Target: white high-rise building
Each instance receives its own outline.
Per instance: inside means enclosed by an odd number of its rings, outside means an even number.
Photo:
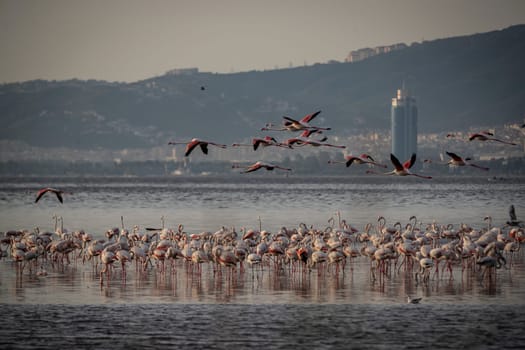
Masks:
[[[391,116],[391,120],[392,152],[402,163],[410,158],[413,153],[417,153],[417,126],[418,112],[415,99],[409,95],[404,87],[397,90],[397,96],[392,99]]]

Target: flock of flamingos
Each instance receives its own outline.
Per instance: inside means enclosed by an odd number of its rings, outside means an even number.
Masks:
[[[177,229],[163,228],[140,228],[136,226],[130,231],[123,226],[108,229],[103,238],[96,239],[93,235],[82,230],[70,232],[57,223],[61,218],[57,216],[55,232],[40,232],[37,228],[32,232],[27,230],[6,232],[1,239],[1,256],[10,259],[10,264],[2,264],[3,268],[10,266],[16,269],[17,277],[27,274],[45,278],[48,269],[61,272],[71,264],[91,266],[94,276],[99,276],[101,288],[113,280],[127,281],[130,269],[137,280],[146,274],[156,273],[162,276],[176,274],[179,269],[194,276],[200,276],[204,267],[216,277],[230,281],[246,273],[251,273],[252,279],[265,272],[282,276],[288,274],[290,278],[308,278],[313,273],[321,277],[352,273],[356,259],[367,259],[371,282],[383,284],[402,270],[406,278],[414,278],[417,283],[427,284],[434,280],[447,279],[466,273],[476,277],[480,283],[495,283],[498,268],[511,269],[525,239],[524,223],[517,219],[514,208],[511,204],[508,221],[501,227],[493,227],[491,217],[485,217],[486,227],[476,229],[466,224],[456,226],[435,223],[424,225],[413,215],[405,225],[398,222],[390,226],[381,215],[375,223],[369,223],[360,231],[341,218],[340,213],[328,220],[328,226],[321,229],[301,224],[295,228],[283,227],[276,232],[242,228],[239,233],[233,228],[223,227],[215,232],[187,233],[181,224]],[[408,303],[418,303],[420,299],[407,297]]]
[[[95,239],[93,235],[82,230],[69,232],[57,223],[55,232],[16,230],[5,232],[0,240],[0,258],[9,258],[20,276],[25,273],[45,277],[48,268],[59,269],[73,263],[91,264],[102,285],[116,279],[126,281],[130,264],[137,275],[153,271],[160,274],[172,273],[183,266],[193,274],[200,274],[204,265],[213,269],[213,273],[230,277],[248,270],[255,275],[265,270],[278,274],[287,273],[308,275],[315,272],[320,275],[345,273],[345,266],[357,259],[369,259],[370,280],[384,283],[391,274],[402,269],[419,283],[428,283],[434,279],[453,278],[455,269],[477,273],[480,281],[494,281],[497,268],[512,268],[512,260],[525,240],[524,224],[516,218],[515,208],[510,206],[509,219],[503,227],[493,227],[490,216],[485,218],[486,227],[477,230],[464,223],[457,227],[435,223],[424,225],[413,216],[403,225],[400,221],[389,227],[384,217],[379,217],[375,223],[369,223],[360,231],[338,216],[330,218],[328,227],[316,228],[302,224],[295,228],[282,227],[277,233],[261,229],[242,229],[239,233],[233,228],[222,228],[215,232],[187,233],[181,224],[177,229],[161,228],[140,228],[136,226],[129,230],[124,227],[108,229],[103,239]],[[298,120],[286,116],[281,128],[268,123],[262,130],[277,130],[301,132],[301,136],[278,142],[274,137],[254,138],[251,145],[233,144],[232,147],[251,146],[254,150],[269,146],[290,148],[307,146],[346,147],[326,143],[326,138],[312,139],[331,128],[323,128],[309,124],[321,111],[317,111]],[[417,155],[402,163],[391,153],[392,170],[381,174],[427,178],[431,177],[410,172]],[[388,168],[376,162],[369,154],[358,156],[346,156],[344,160],[333,160],[329,163],[366,164],[376,168]],[[192,138],[186,145],[185,157],[198,147],[206,154],[210,145],[226,149],[226,145]],[[264,168],[268,170],[279,169],[287,171],[291,169],[259,161],[243,169],[244,174]],[[451,152],[446,152],[452,159],[445,164],[456,166],[469,166],[487,170]],[[65,191],[46,186],[37,193],[35,204],[46,194],[53,194],[63,203]],[[513,143],[498,139],[488,132],[481,132],[470,136],[469,140],[491,141],[515,145]],[[408,303],[417,303],[420,299],[407,297]],[[181,142],[169,142],[174,146]]]
[[[298,120],[284,115],[282,126],[276,127],[271,123],[266,124],[260,131],[278,131],[301,132],[298,137],[289,138],[282,142],[277,141],[275,137],[270,136],[258,137],[254,137],[251,144],[233,143],[232,147],[246,146],[251,147],[256,151],[260,147],[267,147],[271,146],[278,147],[289,148],[309,146],[314,147],[328,147],[346,149],[345,145],[337,145],[326,142],[327,138],[326,135],[320,139],[316,139],[312,136],[319,136],[332,128],[316,126],[311,124],[312,120],[322,112],[320,110],[309,114]],[[432,177],[420,175],[410,171],[416,160],[416,155],[414,154],[407,160],[403,164],[394,154],[390,154],[390,158],[394,168],[389,172],[384,173],[385,175],[412,176],[430,179]],[[196,148],[200,148],[204,154],[208,154],[209,145],[222,148],[227,148],[227,145],[214,142],[206,141],[196,138],[194,138],[188,142],[179,142],[171,141],[167,143],[171,145],[186,144],[185,157],[189,156]],[[329,161],[330,164],[343,163],[348,167],[352,164],[367,164],[383,168],[387,168],[387,166],[374,161],[373,157],[367,154],[362,154],[358,156],[354,155],[346,155],[343,160],[333,160]],[[238,165],[233,165],[232,168],[242,168],[246,169],[241,173],[248,173],[263,169],[270,170],[279,169],[287,171],[293,170],[275,164],[258,161],[245,167]],[[470,158],[464,158],[452,152],[446,152],[451,159],[447,162],[442,164],[453,166],[471,166],[485,170],[489,169],[472,163]],[[468,140],[491,141],[515,146],[515,143],[496,138],[490,131],[482,131],[481,132],[472,134]],[[446,136],[449,137],[455,137],[454,133]],[[432,163],[432,160],[424,160],[427,162]],[[376,173],[370,170],[366,173]]]

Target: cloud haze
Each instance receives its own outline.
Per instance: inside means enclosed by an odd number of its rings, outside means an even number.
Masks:
[[[120,0],[104,1],[56,0],[38,1],[0,0],[0,83],[36,79],[97,79],[113,81],[134,81],[160,75],[173,68],[198,67],[201,71],[222,72],[272,69],[335,60],[343,61],[349,51],[365,47],[435,39],[501,29],[511,25],[525,23],[525,2],[520,0],[393,0],[309,0],[261,1],[227,0],[220,1],[200,0],[150,1]]]

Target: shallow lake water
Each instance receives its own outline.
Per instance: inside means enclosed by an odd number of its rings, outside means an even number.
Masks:
[[[488,278],[481,278],[481,270],[453,266],[453,276],[441,271],[427,282],[415,279],[415,271],[393,263],[386,274],[371,276],[370,259],[362,256],[348,260],[344,268],[323,264],[310,269],[286,265],[276,268],[271,260],[253,269],[246,264],[233,270],[207,263],[198,268],[180,259],[167,264],[163,273],[152,264],[144,273],[131,262],[126,265],[127,275],[116,263],[110,281],[99,282],[101,267],[72,256],[69,264],[42,263],[47,275],[37,276],[38,267],[20,272],[20,267],[8,257],[0,260],[0,348],[117,348],[134,347],[157,348],[175,347],[224,348],[310,348],[314,346],[329,348],[523,348],[525,341],[519,326],[525,318],[525,260],[521,251],[506,257],[508,263]],[[82,229],[101,240],[111,227],[137,227],[142,232],[148,227],[183,227],[188,234],[234,227],[240,236],[243,229],[263,229],[276,233],[281,227],[296,228],[302,224],[323,230],[334,220],[342,218],[360,231],[383,215],[390,226],[399,221],[404,226],[413,214],[425,226],[431,223],[459,225],[463,223],[482,230],[489,224],[501,228],[509,218],[508,209],[512,203],[519,218],[525,217],[525,183],[522,178],[451,177],[429,181],[417,179],[365,177],[332,178],[256,177],[224,178],[8,178],[0,180],[0,231],[32,229],[55,231],[56,216],[69,232]],[[68,190],[61,205],[51,193],[34,204],[35,193],[44,185]],[[419,304],[407,304],[406,295],[423,298]]]

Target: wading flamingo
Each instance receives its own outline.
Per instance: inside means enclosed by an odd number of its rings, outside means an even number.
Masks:
[[[171,142],[173,141],[168,142],[168,145],[186,144],[185,152],[184,156],[188,157],[190,153],[198,146],[199,146],[204,154],[208,154],[208,145],[211,145],[222,148],[226,148],[227,146],[225,145],[207,141],[200,140],[194,137],[191,141],[187,142]]]
[[[419,303],[422,299],[421,297],[417,298],[411,298],[408,294],[407,296],[407,303],[414,304],[419,304]]]
[[[523,221],[517,219],[517,217],[515,211],[514,205],[511,205],[509,208],[509,214],[510,220],[505,223],[509,226],[521,226],[521,224]]]

